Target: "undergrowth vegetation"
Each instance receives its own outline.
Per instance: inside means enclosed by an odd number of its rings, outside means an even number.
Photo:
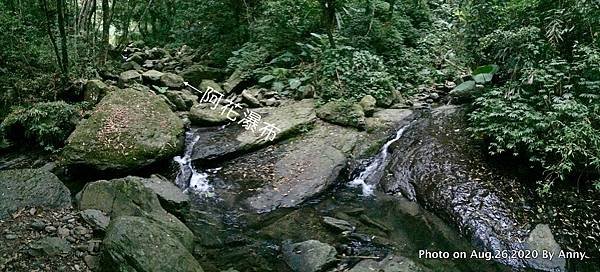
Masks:
[[[598,34],[600,26],[600,2],[587,0],[549,1],[545,0],[521,0],[517,1],[477,1],[463,10],[466,19],[467,39],[469,46],[476,49],[474,57],[481,64],[493,63],[499,65],[500,70],[493,84],[482,90],[473,104],[473,111],[470,115],[471,129],[475,137],[485,139],[489,144],[489,150],[492,154],[507,153],[528,158],[535,165],[541,166],[545,171],[540,190],[547,193],[556,181],[579,180],[583,177],[594,182],[600,172],[600,45]]]

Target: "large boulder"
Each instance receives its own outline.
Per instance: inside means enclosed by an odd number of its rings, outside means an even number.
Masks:
[[[125,170],[138,169],[158,161],[171,158],[180,152],[183,144],[182,137],[184,132],[183,123],[170,109],[168,105],[157,96],[151,93],[127,89],[125,90],[112,92],[103,99],[89,118],[79,124],[75,130],[69,137],[62,153],[62,162],[68,165],[84,165],[100,170]]]
[[[314,111],[314,100],[304,100],[302,101],[289,103],[276,108],[265,108],[253,109],[252,111],[261,116],[257,129],[253,131],[242,128],[242,124],[235,124],[224,129],[218,128],[213,128],[198,130],[199,139],[193,147],[192,159],[204,161],[223,158],[238,153],[248,152],[255,149],[294,135],[311,124],[315,122],[316,118]],[[272,141],[265,140],[266,135],[261,130],[264,126],[265,122],[273,125],[278,131],[274,136]],[[237,119],[238,123],[248,113],[242,110],[237,110],[240,115]]]
[[[137,83],[141,83],[142,81],[142,76],[138,71],[134,70],[129,70],[121,73],[119,77],[119,83],[120,87],[123,87],[128,84]]]
[[[110,89],[103,81],[99,80],[88,80],[85,85],[84,87],[83,94],[83,100],[92,104],[95,104],[99,102],[101,98],[105,96],[106,94],[107,93],[111,91],[111,87]]]
[[[334,247],[316,240],[309,240],[303,242],[292,244],[287,244],[283,246],[283,252],[284,260],[293,271],[298,272],[318,272],[330,268],[336,263],[336,255],[337,253]]]
[[[249,157],[257,156],[264,157],[263,161],[257,159],[249,159],[254,162],[260,161],[261,169],[268,169],[260,180],[259,184],[263,184],[261,188],[256,188],[256,192],[246,200],[249,206],[259,212],[266,212],[282,207],[294,207],[315,196],[320,194],[332,186],[346,165],[348,157],[359,139],[359,131],[328,124],[319,124],[314,130],[282,146],[278,156],[274,159],[264,155],[259,152]],[[239,174],[250,171],[250,169],[243,169],[251,165],[239,163],[240,168],[233,171]],[[268,161],[273,162],[273,166],[269,167]]]
[[[324,192],[333,185],[345,166],[352,151],[359,140],[361,133],[355,130],[325,123],[319,121],[313,129],[289,141],[242,156],[224,164],[218,175],[231,189],[226,189],[217,193],[232,201],[233,205],[242,205],[244,209],[259,213],[268,212],[278,208],[285,208],[294,207]]]
[[[190,253],[190,248],[185,246],[186,241],[182,241],[178,234],[169,229],[164,228],[161,224],[149,218],[128,216],[122,216],[112,222],[103,241],[102,263],[105,271],[136,271],[140,272],[144,271],[187,272],[199,272],[203,271],[200,265]]]
[[[166,229],[173,230],[174,236],[179,237],[185,246],[191,249],[193,242],[193,235],[189,229],[179,220],[174,216],[166,211],[161,205],[158,195],[159,191],[153,190],[146,182],[152,182],[139,177],[129,176],[124,178],[109,180],[102,180],[86,184],[82,191],[77,196],[77,205],[80,210],[93,209],[101,211],[107,214],[111,219],[111,224],[117,218],[123,216],[135,216],[147,218],[156,222]]]
[[[358,104],[352,104],[344,103],[336,101],[331,101],[322,106],[317,109],[316,113],[319,118],[331,123],[346,126],[354,127],[362,129],[365,128],[365,114],[362,107]]]
[[[66,187],[54,174],[43,170],[35,169],[19,169],[15,170],[8,170],[0,171],[0,220],[6,218],[12,213],[17,211],[22,208],[33,207],[40,207],[52,209],[55,208],[64,208],[71,207],[71,199],[69,190]]]
[[[487,164],[481,152],[472,141],[467,133],[465,121],[465,112],[462,108],[443,106],[423,115],[405,127],[404,134],[389,147],[392,151],[391,159],[379,185],[385,192],[392,194],[400,193],[412,201],[418,201],[427,209],[436,213],[446,220],[455,223],[465,236],[469,237],[477,249],[492,252],[500,252],[504,250],[522,250],[526,246],[521,242],[527,239],[529,231],[525,227],[526,223],[521,220],[527,216],[522,213],[525,209],[521,200],[525,199],[524,190],[515,179],[502,174]],[[527,266],[528,260],[516,258],[503,258],[496,261],[515,267]]]
[[[171,88],[175,89],[179,89],[183,87],[184,85],[184,80],[181,76],[170,73],[165,73],[160,77],[161,85]]]
[[[225,72],[221,69],[206,66],[198,64],[189,67],[179,74],[186,81],[195,86],[199,86],[203,80],[222,80],[225,74]]]
[[[212,104],[203,103],[201,104],[197,104],[192,107],[189,112],[189,118],[192,124],[199,126],[211,126],[223,124],[230,122],[230,120],[227,116],[227,114],[221,114],[222,110],[218,107],[213,109],[214,105]],[[230,117],[238,117],[240,114],[234,114]]]
[[[160,82],[161,78],[164,74],[162,72],[154,70],[148,70],[142,74],[143,81],[146,83],[153,84],[157,84]]]

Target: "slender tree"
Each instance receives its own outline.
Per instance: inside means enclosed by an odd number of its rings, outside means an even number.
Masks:
[[[103,64],[106,62],[109,48],[109,40],[110,18],[110,14],[109,1],[107,0],[102,0],[102,23],[103,27],[102,34],[102,47],[100,59],[100,63]]]
[[[68,76],[69,64],[68,56],[67,37],[65,23],[65,15],[64,11],[65,1],[63,0],[56,0],[58,17],[58,23],[59,31],[61,39],[61,49],[62,63],[63,79],[66,79]]]

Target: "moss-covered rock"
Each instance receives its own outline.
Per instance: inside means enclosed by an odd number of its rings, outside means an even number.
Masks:
[[[62,153],[62,163],[69,165],[85,165],[100,170],[126,170],[137,169],[151,164],[157,161],[169,158],[179,153],[182,147],[183,123],[170,109],[164,101],[152,93],[126,89],[113,92],[106,96],[98,105],[90,118],[80,123],[75,130],[69,137]]]
[[[354,104],[338,101],[331,101],[322,106],[317,109],[316,113],[319,118],[331,123],[346,126],[354,127],[362,129],[366,128],[365,127],[365,114],[362,107],[358,104]]]
[[[71,199],[69,191],[63,183],[53,174],[49,172],[37,169],[17,169],[15,170],[8,170],[0,171],[0,219],[6,218],[12,213],[17,211],[18,209],[30,207],[61,208],[71,207]]]
[[[202,103],[194,105],[190,110],[189,114],[189,118],[192,124],[199,126],[211,126],[228,123],[231,120],[227,118],[227,114],[222,114],[220,107],[213,109],[213,104]],[[235,117],[239,116],[239,114],[232,114],[231,117]]]
[[[151,219],[140,217],[124,216],[116,219],[108,228],[106,237],[103,241],[103,245],[102,262],[104,271],[150,271],[199,272],[203,271],[200,265],[194,258],[181,240],[177,239],[177,235],[170,230],[166,229],[159,223]]]

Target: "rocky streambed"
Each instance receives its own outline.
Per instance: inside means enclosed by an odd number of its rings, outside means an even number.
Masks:
[[[73,131],[61,153],[53,156],[16,150],[3,156],[0,165],[0,225],[4,228],[0,241],[0,269],[8,271],[305,271],[501,271],[524,270],[559,271],[595,271],[595,259],[578,260],[558,257],[558,252],[584,252],[596,258],[599,250],[591,241],[599,237],[597,221],[582,219],[586,215],[561,212],[545,201],[543,209],[524,184],[509,172],[492,166],[466,134],[463,108],[445,106],[428,109],[441,95],[423,95],[407,100],[398,93],[384,103],[368,96],[347,108],[333,101],[317,108],[310,87],[293,100],[268,90],[256,88],[235,73],[226,79],[223,71],[193,63],[194,54],[185,47],[175,53],[153,48],[128,48],[122,74],[104,74],[104,80],[90,80],[81,86],[82,98],[95,106]],[[217,107],[225,107],[229,102],[239,103],[260,115],[263,121],[278,128],[278,133],[267,142],[260,131],[246,129]],[[214,104],[199,100],[209,88],[223,93],[225,99]],[[511,254],[528,251],[556,253],[554,259]],[[559,223],[540,214],[555,212],[568,220]],[[564,230],[575,230],[585,243],[576,243]]]

